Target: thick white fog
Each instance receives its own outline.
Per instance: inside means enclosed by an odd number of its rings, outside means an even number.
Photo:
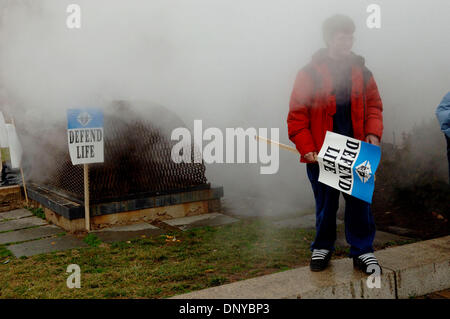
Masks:
[[[324,46],[320,29],[323,20],[335,13],[347,14],[354,19],[356,26],[354,53],[363,55],[377,82],[384,105],[384,141],[392,142],[394,131],[397,137],[417,123],[434,117],[435,108],[450,87],[450,17],[450,2],[446,0],[386,0],[382,1],[348,0],[343,1],[327,0],[245,0],[241,1],[207,0],[0,0],[0,106],[6,114],[21,119],[23,124],[30,117],[42,119],[42,125],[51,125],[55,121],[63,121],[68,107],[103,104],[114,99],[148,100],[163,105],[179,115],[190,129],[196,119],[202,119],[204,127],[280,128],[280,142],[294,146],[288,139],[286,121],[291,90],[298,70],[310,61],[312,53]],[[306,176],[304,164],[300,164],[298,155],[280,150],[280,171],[273,175],[260,175],[259,164],[215,164],[207,166],[207,176],[210,182],[224,186],[227,206],[239,203],[235,208],[237,214],[280,214],[311,209],[313,202],[312,190]],[[72,3],[80,4],[82,12],[81,29],[68,29],[66,7]],[[371,2],[381,6],[381,29],[370,29],[366,27],[367,7]]]

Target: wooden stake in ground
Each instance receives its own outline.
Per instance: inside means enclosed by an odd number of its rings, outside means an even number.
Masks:
[[[90,230],[90,216],[89,197],[89,179],[88,168],[88,164],[83,164],[84,166],[84,191],[85,211],[85,226],[87,231],[89,232]]]
[[[27,208],[29,205],[29,203],[28,198],[26,185],[24,176],[22,167],[20,167],[20,170],[22,177],[24,192],[26,201]]]

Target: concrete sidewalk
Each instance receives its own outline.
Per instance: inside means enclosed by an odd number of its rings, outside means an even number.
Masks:
[[[348,258],[333,260],[328,268],[322,272],[311,272],[308,266],[232,283],[176,296],[175,299],[226,299],[305,298],[379,298],[390,299],[415,297],[450,288],[450,236],[381,250],[375,252],[383,269],[380,288],[368,288],[367,283],[368,276],[357,270],[353,269],[352,260]]]
[[[0,245],[7,245],[4,247],[17,257],[28,256],[89,246],[81,238],[67,233],[61,228],[57,226],[48,224],[46,220],[33,216],[31,212],[23,208],[5,212],[0,212]],[[151,236],[156,236],[164,233],[168,230],[162,229],[145,222],[136,224],[119,226],[92,231],[102,242],[111,243],[113,242],[124,241]],[[161,225],[171,226],[176,230],[186,230],[197,227],[223,225],[236,222],[239,220],[219,213],[210,213],[193,216],[166,220]]]

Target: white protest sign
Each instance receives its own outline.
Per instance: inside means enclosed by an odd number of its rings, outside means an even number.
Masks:
[[[68,141],[70,157],[73,165],[81,164],[100,163],[104,162],[104,146],[103,123],[103,113],[100,109],[94,108],[85,108],[83,109],[70,109],[67,111],[68,129]]]
[[[5,124],[7,133],[9,149],[10,152],[11,168],[15,169],[16,168],[20,168],[22,155],[23,151],[19,138],[17,134],[15,126],[12,124]]]
[[[323,145],[318,155],[318,162],[320,170],[318,181],[365,201],[371,203],[374,187],[374,177],[381,158],[381,150],[379,146],[363,142],[359,140],[335,133],[327,131]]]
[[[9,146],[8,143],[8,139],[7,130],[4,117],[2,112],[0,112],[0,146],[1,148],[5,148]]]

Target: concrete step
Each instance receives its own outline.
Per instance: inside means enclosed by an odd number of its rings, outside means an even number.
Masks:
[[[423,295],[433,292],[450,288],[450,236],[439,238],[391,248],[382,250],[376,254],[383,263],[383,266],[395,271],[397,292],[398,298],[406,298]]]
[[[212,226],[210,227],[223,225],[236,222],[239,220],[237,219],[223,214],[217,213],[207,213],[209,214],[204,214],[186,217],[164,220],[163,222],[171,226],[176,227],[184,231],[190,229],[199,227]]]
[[[319,272],[311,272],[308,266],[232,283],[176,296],[175,299],[188,299],[221,298],[226,299],[305,298],[380,298],[388,299],[412,297],[450,288],[450,236],[381,250],[375,253],[384,269],[380,279],[380,287],[368,288],[368,280],[373,283],[373,279],[359,271],[353,269],[352,261],[348,258],[333,260],[325,271]]]
[[[25,209],[21,208],[23,209],[18,209],[10,211],[0,213],[0,222],[5,220],[18,219],[26,217],[30,217],[33,215],[29,210]]]
[[[29,256],[56,251],[63,251],[65,250],[83,247],[88,247],[88,245],[78,238],[70,235],[60,236],[62,237],[53,238],[49,238],[32,241],[27,242],[18,244],[11,245],[7,247],[16,257]]]
[[[38,226],[46,225],[47,223],[46,221],[40,218],[33,216],[29,217],[0,222],[0,232],[16,230]]]
[[[47,225],[28,229],[23,229],[4,233],[0,233],[0,244],[16,243],[48,237],[65,232],[60,228],[53,225]]]
[[[138,223],[136,224],[128,225],[111,227],[93,231],[93,232],[98,238],[104,242],[110,243],[119,241],[123,241],[140,238],[153,236],[158,235],[164,233],[164,230],[154,226],[147,223]]]

